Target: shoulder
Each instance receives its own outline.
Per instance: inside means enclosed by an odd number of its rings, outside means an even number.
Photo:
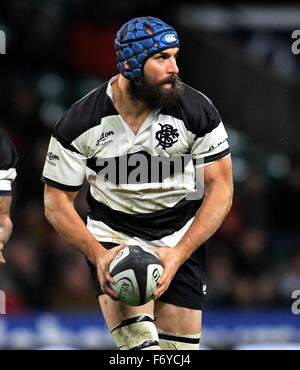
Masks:
[[[0,128],[0,169],[5,170],[11,168],[15,168],[17,161],[17,156],[15,148],[12,142],[6,133]]]
[[[93,90],[70,107],[58,120],[54,129],[53,136],[63,144],[69,144],[85,132],[101,123],[101,119],[105,116],[113,114],[113,106],[109,98],[106,93],[107,86],[107,82]]]
[[[216,110],[211,100],[208,96],[201,92],[188,85],[183,83],[183,102],[185,109],[191,113],[198,113],[199,109]]]
[[[177,118],[183,121],[188,131],[190,131],[198,137],[203,136],[211,131],[218,126],[221,121],[221,119],[218,111],[210,99],[206,95],[199,91],[193,88],[186,84],[182,83],[182,88],[183,88],[181,101],[180,103],[173,112],[173,115]]]
[[[203,136],[211,131],[218,126],[221,121],[221,119],[218,111],[210,99],[206,95],[199,91],[185,84],[184,83],[184,87],[182,103],[182,109],[186,117],[186,124],[191,131],[198,135]]]

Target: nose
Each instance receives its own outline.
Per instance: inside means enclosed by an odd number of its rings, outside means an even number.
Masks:
[[[172,73],[177,74],[179,73],[179,69],[177,65],[176,59],[175,57],[171,57],[170,59],[169,57],[169,60],[167,72],[170,74]]]

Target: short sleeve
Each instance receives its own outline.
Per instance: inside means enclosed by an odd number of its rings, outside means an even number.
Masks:
[[[228,143],[228,136],[219,113],[211,99],[201,92],[194,89],[187,85],[184,85],[181,116],[189,132],[189,138],[190,154],[192,155],[193,161],[195,167],[202,167],[231,154]]]
[[[221,120],[217,127],[206,133],[202,136],[196,138],[192,147],[191,152],[194,161],[195,167],[201,167],[209,164],[230,154],[230,150],[228,142],[228,135]]]
[[[86,158],[81,154],[66,148],[54,137],[52,136],[50,141],[43,171],[42,181],[50,185],[58,188],[62,190],[73,191],[78,191],[81,187],[85,176]]]
[[[51,186],[68,191],[77,191],[80,189],[85,177],[85,172],[87,159],[86,155],[79,150],[75,142],[78,144],[78,139],[74,133],[76,133],[76,125],[78,125],[79,118],[71,111],[67,111],[61,119],[57,123],[50,141],[46,158],[42,175],[42,181]]]
[[[16,177],[17,173],[16,172],[17,156],[15,148],[9,137],[5,134],[3,130],[0,130],[0,196],[10,196],[12,191],[12,183]]]

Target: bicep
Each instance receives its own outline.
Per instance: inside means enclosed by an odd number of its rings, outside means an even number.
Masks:
[[[205,193],[209,192],[214,186],[219,185],[223,187],[225,192],[226,190],[232,193],[233,191],[232,167],[231,157],[227,156],[212,163],[204,167],[203,171],[204,183],[204,189]]]
[[[44,203],[46,208],[48,208],[54,205],[62,204],[63,202],[67,202],[71,204],[73,204],[77,196],[78,192],[79,191],[68,191],[59,189],[54,187],[47,184],[45,184],[44,191]]]

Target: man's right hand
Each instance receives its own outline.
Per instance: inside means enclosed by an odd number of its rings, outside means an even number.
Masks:
[[[109,268],[110,264],[115,256],[116,256],[118,252],[127,246],[126,244],[122,244],[118,246],[108,250],[105,254],[100,257],[97,258],[96,263],[98,277],[101,287],[101,288],[105,294],[109,295],[113,300],[119,300],[118,297],[118,293],[113,290],[110,286],[110,283],[114,283],[115,282],[113,278],[111,276],[109,272]]]

